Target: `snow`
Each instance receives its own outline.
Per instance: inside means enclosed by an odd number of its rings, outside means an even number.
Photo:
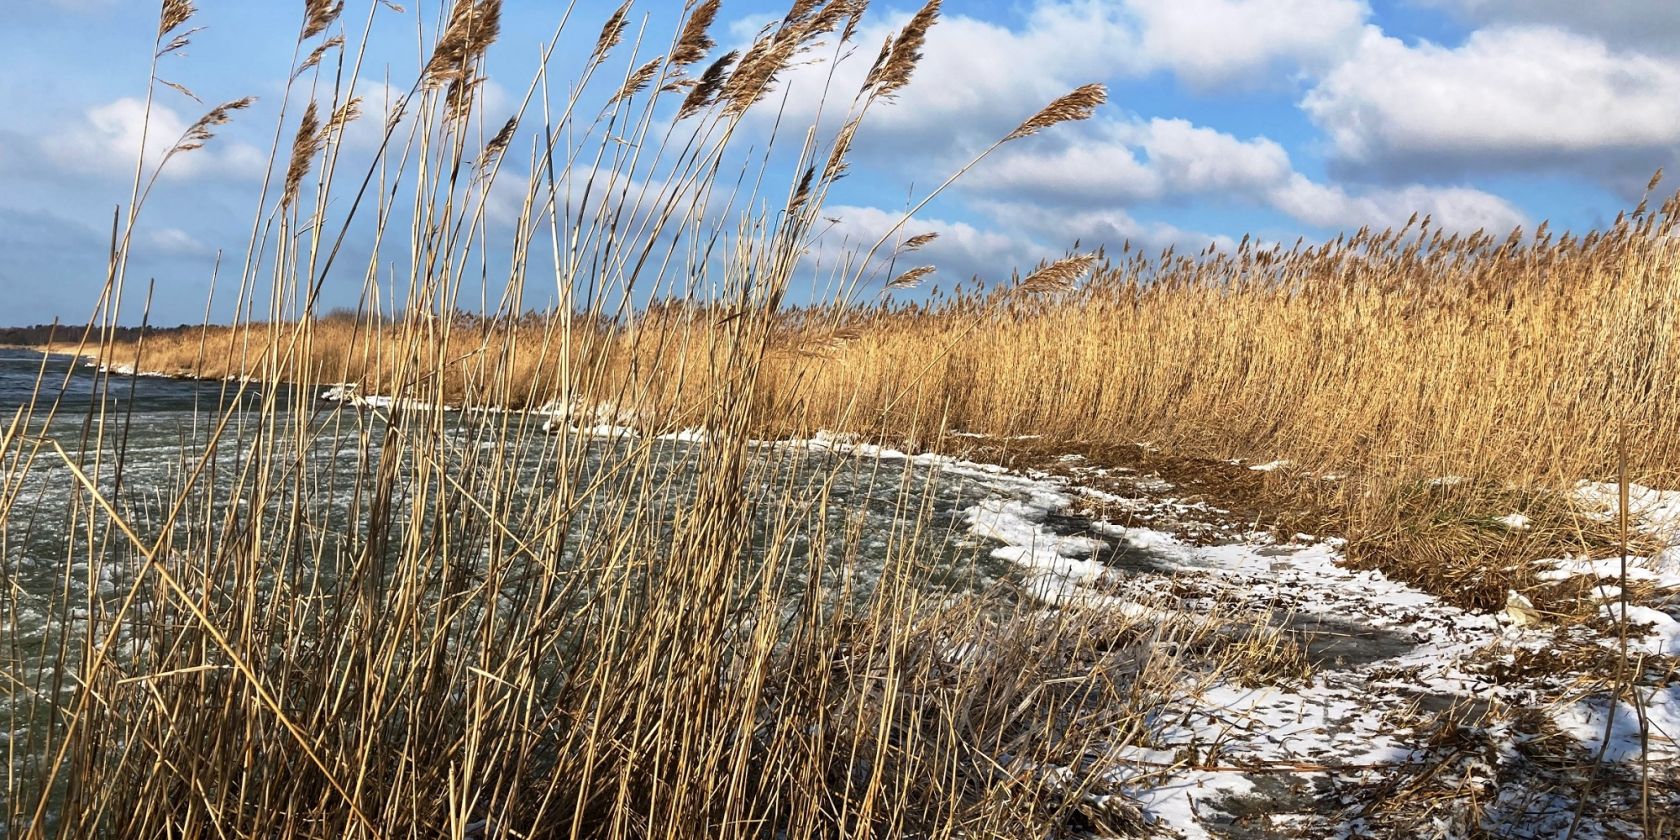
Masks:
[[[1594,757],[1603,748],[1605,761],[1626,762],[1639,760],[1643,750],[1653,761],[1680,758],[1680,684],[1663,688],[1640,688],[1635,691],[1638,707],[1624,699],[1616,703],[1612,716],[1607,697],[1596,697],[1574,703],[1554,713],[1553,718],[1559,729],[1578,739]],[[1607,727],[1609,731],[1608,746],[1605,738]],[[1641,709],[1644,717],[1644,726],[1641,721]]]
[[[1663,539],[1669,546],[1680,545],[1680,490],[1660,490],[1637,484],[1630,484],[1628,512],[1636,527],[1646,534]],[[1584,509],[1608,519],[1615,519],[1620,513],[1620,489],[1616,483],[1581,481],[1574,488],[1574,501]]]
[[[1279,459],[1265,463],[1249,466],[1249,470],[1264,472],[1271,472],[1289,466],[1291,462],[1287,460]]]
[[[664,441],[673,441],[693,443],[704,443],[712,440],[712,435],[708,430],[701,428],[686,428],[674,432],[658,435],[656,439]]]
[[[321,401],[346,405],[359,409],[385,412],[400,411],[433,411],[437,406],[429,401],[410,398],[401,398],[384,395],[361,395],[357,383],[336,383],[328,385],[318,397]],[[456,410],[453,406],[444,405],[442,410],[449,411]]]
[[[1376,571],[1350,569],[1343,564],[1343,540],[1299,534],[1285,544],[1254,533],[1217,545],[1194,545],[1166,532],[1100,520],[1088,523],[1089,535],[1060,533],[1050,526],[1081,496],[1129,510],[1161,501],[1125,499],[1051,477],[995,476],[994,495],[962,512],[971,536],[997,543],[991,554],[1020,568],[1023,593],[1057,609],[1078,606],[1159,622],[1203,616],[1199,604],[1217,604],[1225,615],[1301,627],[1349,627],[1353,664],[1323,661],[1309,678],[1256,686],[1224,682],[1190,685],[1160,705],[1137,742],[1117,749],[1110,779],[1167,833],[1190,838],[1213,837],[1205,821],[1233,796],[1254,795],[1256,774],[1284,768],[1295,781],[1327,776],[1336,785],[1368,785],[1440,760],[1421,704],[1551,709],[1562,730],[1589,748],[1602,743],[1608,700],[1602,697],[1556,703],[1558,688],[1495,677],[1487,663],[1511,659],[1513,650],[1541,650],[1555,643],[1553,634],[1532,628],[1542,617],[1524,595],[1510,591],[1505,609],[1493,614],[1462,610]],[[1482,764],[1453,767],[1507,813],[1523,813],[1526,787],[1496,787],[1497,767],[1522,762],[1505,711],[1481,726],[1500,748]],[[1680,686],[1641,689],[1652,757],[1677,755],[1674,737],[1680,730]],[[1646,654],[1680,655],[1680,619],[1656,607],[1634,605],[1626,616],[1640,631],[1631,646]],[[1631,705],[1620,704],[1607,758],[1614,761],[1637,759],[1639,729]],[[1680,582],[1680,545],[1652,558],[1641,558],[1630,577],[1661,583]],[[950,461],[939,456],[914,456],[830,436],[810,446],[854,455]],[[1612,576],[1619,560],[1554,560],[1545,575],[1558,579],[1575,574]],[[1640,494],[1643,527],[1661,527],[1678,495]],[[1100,562],[1110,552],[1147,555],[1149,572],[1128,573]],[[1542,835],[1574,803],[1553,797],[1533,819]],[[1309,813],[1273,815],[1273,822],[1312,833],[1315,817]],[[1182,606],[1171,610],[1145,594],[1166,592],[1169,585]],[[1515,513],[1498,521],[1512,530],[1531,526],[1526,517]],[[1618,616],[1616,604],[1600,604],[1609,618]],[[1620,595],[1610,586],[1598,592],[1601,599]],[[1590,643],[1605,638],[1581,628]],[[1201,602],[1182,592],[1210,593]]]
[[[1625,615],[1630,628],[1637,626],[1649,628],[1642,637],[1634,638],[1630,632],[1630,649],[1654,655],[1680,656],[1680,621],[1665,612],[1650,607],[1630,604],[1626,609]],[[1619,622],[1624,614],[1620,602],[1601,604],[1600,613],[1612,622]]]
[[[1494,520],[1499,524],[1508,529],[1513,530],[1525,530],[1531,527],[1532,522],[1531,518],[1520,513],[1511,513]]]
[[[1601,559],[1571,558],[1547,559],[1539,563],[1552,568],[1537,573],[1538,579],[1556,581],[1576,577],[1592,577],[1600,579],[1619,579],[1622,572],[1622,560],[1618,557]],[[1680,559],[1672,548],[1653,558],[1628,557],[1626,574],[1629,581],[1650,582],[1663,589],[1680,588]]]
[[[1650,584],[1659,594],[1680,589],[1680,491],[1657,489],[1637,484],[1628,484],[1628,514],[1631,527],[1667,547],[1649,556],[1612,557],[1595,559],[1569,557],[1540,561],[1546,568],[1536,574],[1539,579],[1556,581],[1585,576],[1600,581],[1626,581]],[[1631,640],[1633,650],[1652,655],[1680,656],[1680,621],[1671,612],[1645,605],[1629,604],[1624,614],[1620,601],[1621,587],[1604,584],[1597,589],[1597,598],[1613,602],[1599,605],[1600,615],[1617,624],[1625,617],[1628,623],[1645,629],[1641,635]],[[1582,481],[1573,490],[1573,501],[1587,513],[1609,521],[1620,517],[1620,488],[1616,483]],[[1669,611],[1675,602],[1669,597]]]

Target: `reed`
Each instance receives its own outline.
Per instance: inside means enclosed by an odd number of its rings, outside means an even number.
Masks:
[[[1134,829],[1141,818],[1095,765],[1078,781],[1043,771],[1137,736],[1140,714],[1215,674],[1298,670],[1299,654],[1273,635],[1231,636],[1218,615],[1150,621],[1078,609],[1049,614],[1007,589],[970,590],[929,559],[966,552],[933,526],[928,485],[881,473],[894,515],[870,528],[868,505],[834,495],[836,477],[859,466],[752,441],[764,423],[843,427],[856,407],[814,404],[790,414],[799,347],[819,329],[839,354],[865,340],[825,322],[840,310],[783,307],[851,134],[873,104],[905,84],[938,6],[931,3],[897,39],[885,76],[852,93],[841,137],[803,136],[784,202],[736,194],[718,214],[712,185],[728,179],[730,142],[794,57],[852,36],[863,2],[802,0],[740,55],[717,58],[690,84],[684,75],[711,51],[716,2],[699,3],[659,57],[647,55],[626,4],[606,23],[576,85],[551,101],[545,63],[516,114],[486,116],[475,93],[484,53],[499,31],[499,2],[459,0],[444,14],[409,93],[393,105],[377,159],[349,172],[342,134],[359,109],[358,44],[334,29],[342,4],[310,0],[274,133],[276,170],[231,283],[241,316],[236,324],[116,342],[130,239],[164,160],[137,163],[133,204],[118,216],[106,292],[74,352],[228,381],[182,428],[176,460],[160,476],[131,451],[121,381],[102,376],[84,417],[65,415],[66,383],[43,380],[0,438],[0,522],[8,766],[0,822],[7,836],[570,837],[950,836],[1045,834],[1074,825]],[[703,428],[702,444],[541,434],[531,414],[445,415],[443,405],[514,408],[549,402],[622,408],[636,423]],[[352,314],[319,312],[321,288],[346,276],[343,241],[368,236],[366,307]],[[485,208],[499,182],[524,165],[514,241],[491,243]],[[493,245],[518,256],[494,303],[463,317],[481,257]],[[404,402],[372,414],[316,402],[325,384],[349,381]],[[170,154],[191,154],[248,102],[215,108]],[[527,316],[522,294],[539,273],[550,277],[562,314]],[[168,0],[158,40],[188,24],[193,5]],[[885,558],[863,556],[876,527],[891,532]],[[381,278],[391,252],[401,252],[408,276]],[[44,572],[54,579],[44,590],[9,584]],[[519,154],[519,125],[534,128],[528,155]],[[646,294],[676,302],[633,309]]]
[[[1224,616],[1163,612],[1147,620],[1074,607],[1048,613],[1008,587],[966,591],[932,558],[969,552],[936,527],[926,486],[875,466],[894,515],[884,524],[834,487],[846,463],[765,441],[831,429],[939,448],[950,431],[1044,435],[1059,448],[1093,450],[1142,442],[1200,457],[1289,458],[1279,492],[1321,494],[1370,561],[1444,589],[1495,576],[1493,560],[1451,576],[1422,563],[1465,533],[1429,531],[1439,512],[1550,492],[1625,460],[1636,481],[1673,480],[1680,421],[1674,241],[1680,198],[1586,236],[1447,236],[1423,224],[1290,248],[1246,242],[1233,252],[1072,254],[1009,282],[896,299],[929,272],[873,273],[892,230],[837,285],[887,291],[789,307],[826,198],[869,111],[908,84],[940,5],[929,1],[885,46],[861,90],[828,92],[845,110],[833,135],[801,127],[788,175],[725,195],[741,164],[729,151],[793,60],[818,49],[849,50],[862,0],[800,0],[742,51],[709,59],[717,2],[691,3],[666,49],[648,48],[627,3],[607,20],[566,94],[552,96],[545,62],[514,115],[486,115],[474,89],[500,21],[495,0],[456,0],[431,37],[422,68],[387,122],[377,160],[349,171],[340,144],[359,92],[323,83],[361,48],[329,35],[342,6],[310,1],[283,101],[308,103],[275,126],[277,171],[234,279],[239,322],[114,341],[129,241],[160,162],[140,161],[93,326],[65,347],[117,365],[225,380],[225,394],[195,415],[165,481],[140,483],[125,442],[121,380],[106,378],[83,418],[60,416],[62,383],[44,381],[0,439],[0,542],[48,547],[57,577],[44,601],[9,584],[0,602],[9,723],[3,821],[6,836],[563,837],[967,837],[1139,831],[1141,818],[1096,758],[1144,738],[1146,715],[1209,682],[1300,673],[1300,653],[1274,633],[1223,633]],[[550,403],[646,431],[703,430],[701,444],[540,433],[541,415],[438,410],[535,408]],[[1090,85],[1052,103],[998,143],[1018,141],[1091,113],[1107,94]],[[402,402],[366,413],[317,401],[326,385],[347,382]],[[486,209],[499,188],[520,198],[511,241],[493,240]],[[321,313],[322,287],[365,277],[358,311]],[[243,106],[214,109],[175,150],[188,155]],[[190,21],[192,3],[167,1],[158,41]],[[490,248],[515,255],[508,276],[487,281]],[[552,284],[555,308],[532,313],[525,289]],[[372,258],[350,267],[342,243],[365,236]],[[8,552],[6,581],[39,572]],[[928,243],[926,234],[903,238],[893,259]],[[1643,445],[1618,448],[1620,418]]]

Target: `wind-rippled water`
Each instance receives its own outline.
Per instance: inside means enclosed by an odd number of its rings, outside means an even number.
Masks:
[[[439,515],[428,495],[445,483],[496,504],[495,517],[510,532],[530,540],[543,526],[543,503],[568,484],[580,498],[560,567],[598,532],[608,533],[638,515],[654,521],[642,533],[659,533],[694,495],[702,444],[685,440],[548,434],[530,416],[455,412],[409,420],[421,428],[392,429],[386,415],[315,400],[280,386],[104,374],[76,357],[0,348],[0,429],[10,428],[10,442],[0,456],[0,584],[0,657],[8,682],[0,691],[0,734],[14,745],[72,692],[90,611],[108,615],[131,590],[142,561],[123,533],[90,524],[112,521],[97,499],[107,501],[143,546],[155,540],[184,485],[193,484],[186,515],[171,533],[171,553],[209,552],[235,531],[228,523],[247,522],[270,539],[299,523],[312,536],[293,543],[327,584],[338,560],[363,546],[387,447],[387,522]],[[1013,492],[984,474],[910,460],[856,457],[797,442],[755,445],[742,484],[755,520],[753,551],[762,555],[767,540],[786,540],[813,562],[791,564],[792,593],[810,585],[806,574],[819,573],[824,590],[864,597],[908,529],[914,530],[926,586],[937,591],[980,590],[1011,571],[967,539],[962,513],[985,498]],[[495,539],[481,524],[438,546],[438,552],[483,565]],[[432,456],[415,456],[406,434],[442,439]],[[421,481],[416,457],[437,457],[432,478]],[[269,492],[252,494],[254,472],[270,475]],[[565,461],[556,455],[560,446],[581,447],[585,457]],[[266,578],[258,584],[266,595],[295,591]],[[141,592],[132,612],[145,612],[157,589]],[[629,447],[651,447],[652,456],[629,457]],[[612,503],[591,505],[591,493]]]

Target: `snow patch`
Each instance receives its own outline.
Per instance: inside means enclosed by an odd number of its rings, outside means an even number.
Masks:
[[[1576,738],[1595,757],[1602,748],[1605,759],[1614,763],[1640,760],[1643,745],[1652,760],[1663,760],[1680,757],[1680,684],[1663,688],[1636,688],[1638,707],[1626,700],[1618,701],[1612,711],[1606,697],[1595,697],[1577,702],[1554,713],[1553,717],[1560,730]],[[1642,708],[1645,726],[1641,720]]]

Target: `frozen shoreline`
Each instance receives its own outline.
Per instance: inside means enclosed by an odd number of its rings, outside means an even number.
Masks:
[[[1382,656],[1344,665],[1326,664],[1308,680],[1255,687],[1216,682],[1153,716],[1147,743],[1121,748],[1113,758],[1123,768],[1106,780],[1144,808],[1163,832],[1193,838],[1221,836],[1220,825],[1245,813],[1261,813],[1276,829],[1306,831],[1312,836],[1356,835],[1370,829],[1369,816],[1326,808],[1323,799],[1388,784],[1439,764],[1450,765],[1444,775],[1495,815],[1526,820],[1526,836],[1545,837],[1565,829],[1576,803],[1565,793],[1507,781],[1529,772],[1523,746],[1537,739],[1567,739],[1570,750],[1628,769],[1642,758],[1670,764],[1680,756],[1680,684],[1643,686],[1613,705],[1605,690],[1571,684],[1583,674],[1556,673],[1515,680],[1498,672],[1519,662],[1577,648],[1612,648],[1614,637],[1593,630],[1528,624],[1514,612],[1480,613],[1462,610],[1376,572],[1347,569],[1337,540],[1301,536],[1283,543],[1261,533],[1240,533],[1227,544],[1198,547],[1164,532],[1096,520],[1074,534],[1061,522],[1084,498],[1124,505],[1133,501],[1066,480],[932,453],[913,454],[821,432],[809,440],[755,441],[757,445],[799,447],[861,458],[902,459],[952,474],[982,477],[995,494],[960,513],[971,537],[992,545],[989,554],[1018,570],[1020,591],[1046,609],[1109,609],[1127,617],[1166,621],[1217,604],[1237,603],[1259,623],[1303,616],[1383,640]],[[1680,492],[1633,487],[1631,513],[1638,528],[1667,548],[1629,563],[1628,579],[1654,588],[1663,599],[1629,605],[1630,649],[1648,656],[1680,657],[1680,624],[1673,592],[1680,589]],[[705,441],[704,429],[649,433],[649,424],[612,406],[552,403],[522,414],[546,417],[544,428],[606,438],[650,437],[691,442]],[[1602,616],[1610,621],[1622,617],[1613,584],[1620,571],[1620,558],[1560,558],[1544,561],[1543,579],[1596,579]],[[1442,753],[1436,715],[1474,713],[1464,728],[1487,740],[1492,751],[1476,757]],[[353,388],[326,385],[320,399],[372,411],[434,410],[433,404],[356,394]],[[1617,492],[1614,486],[1581,482],[1574,497],[1579,506],[1614,518]],[[1146,555],[1154,568],[1146,572],[1113,566],[1102,559],[1117,553]],[[1602,821],[1583,826],[1577,837],[1616,836],[1625,829]],[[1168,503],[1189,519],[1214,515],[1205,505]],[[1532,712],[1545,721],[1544,733],[1518,729]],[[1158,481],[1142,489],[1157,500],[1173,488]],[[166,376],[115,367],[113,375]],[[1266,472],[1286,465],[1274,462],[1249,468]],[[1528,527],[1514,518],[1505,527]]]
[[[823,434],[804,445],[865,458],[905,459],[942,470],[986,476],[996,493],[963,513],[970,535],[996,545],[990,553],[1021,570],[1021,591],[1049,609],[1115,610],[1124,616],[1172,620],[1159,605],[1168,589],[1179,593],[1180,612],[1235,602],[1262,622],[1332,627],[1370,637],[1371,644],[1349,643],[1353,664],[1324,663],[1307,681],[1258,686],[1215,683],[1154,714],[1146,745],[1124,747],[1113,758],[1122,768],[1105,779],[1142,806],[1165,836],[1220,837],[1230,821],[1259,814],[1277,831],[1304,831],[1309,836],[1359,836],[1374,829],[1371,816],[1324,807],[1324,799],[1437,772],[1483,811],[1490,822],[1509,821],[1518,837],[1549,837],[1567,829],[1577,803],[1567,792],[1546,788],[1551,779],[1522,752],[1536,733],[1523,730],[1537,713],[1563,743],[1548,748],[1597,755],[1631,773],[1644,753],[1653,763],[1680,760],[1680,683],[1636,689],[1646,726],[1627,698],[1617,705],[1605,744],[1610,703],[1603,692],[1579,692],[1564,673],[1512,680],[1499,672],[1518,660],[1556,654],[1562,645],[1612,647],[1614,636],[1583,629],[1536,626],[1510,612],[1482,613],[1464,610],[1377,572],[1345,568],[1339,539],[1300,535],[1286,543],[1262,533],[1241,534],[1229,543],[1195,547],[1167,533],[1094,520],[1084,533],[1062,533],[1048,523],[1086,497],[1127,501],[1059,477],[1020,474],[947,456],[904,452]],[[1633,558],[1631,574],[1672,595],[1680,586],[1680,492],[1635,488],[1632,509],[1638,526],[1670,547],[1653,557]],[[1669,596],[1668,611],[1642,604],[1629,609],[1634,648],[1652,655],[1677,655],[1675,605]],[[1486,740],[1492,753],[1466,757],[1438,746],[1442,716],[1460,715],[1462,729]],[[1556,559],[1554,575],[1613,575],[1617,560]],[[1099,555],[1116,552],[1148,555],[1152,570],[1140,573],[1105,565]],[[1577,837],[1620,837],[1637,824],[1587,819]],[[1605,486],[1582,483],[1577,493],[1588,510],[1604,500]],[[1419,820],[1456,837],[1445,816]],[[1208,515],[1206,505],[1179,505],[1185,515]]]

